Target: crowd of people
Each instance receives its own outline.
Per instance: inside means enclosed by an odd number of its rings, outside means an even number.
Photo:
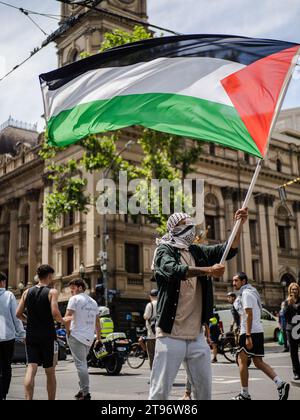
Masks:
[[[214,309],[212,278],[223,277],[226,266],[219,263],[226,247],[226,243],[212,246],[195,244],[196,228],[188,214],[176,213],[169,218],[167,225],[168,232],[158,243],[153,262],[153,271],[157,286],[150,294],[150,300],[145,309],[144,317],[147,329],[147,338],[141,341],[148,354],[151,372],[149,400],[167,400],[179,369],[183,362],[187,375],[187,384],[184,399],[207,400],[212,399],[212,364],[217,362],[219,336],[223,333],[218,314]],[[38,366],[44,366],[47,382],[48,400],[54,400],[56,396],[56,379],[55,372],[58,350],[55,322],[65,326],[66,339],[78,373],[79,389],[75,396],[77,400],[91,400],[87,357],[91,346],[102,347],[102,338],[113,330],[112,320],[103,313],[103,321],[101,326],[97,302],[85,293],[86,285],[82,279],[72,280],[69,284],[71,295],[64,318],[58,308],[58,293],[53,284],[54,269],[48,265],[42,265],[37,269],[38,283],[24,292],[18,305],[14,295],[6,289],[6,276],[0,272],[0,400],[6,400],[12,376],[11,364],[15,340],[26,340],[27,367],[24,383],[26,400],[33,400],[35,379]],[[232,307],[232,323],[230,327],[238,342],[238,361],[241,383],[241,391],[234,400],[250,400],[248,360],[252,359],[255,366],[272,380],[277,389],[279,401],[288,399],[290,387],[264,360],[264,333],[261,321],[262,302],[258,292],[249,282],[247,275],[241,271],[233,277],[232,284],[233,291],[226,296]],[[300,317],[300,286],[294,282],[289,287],[287,300],[283,303],[280,315],[280,323],[284,340],[285,350],[290,350],[295,381],[300,379],[300,369],[298,348],[300,340],[294,333],[295,321]],[[227,259],[233,259],[238,251],[242,226],[246,222],[248,215],[247,209],[241,209],[235,215],[236,220],[241,219],[241,224]],[[211,361],[211,348],[214,355]],[[25,332],[23,322],[27,325]]]

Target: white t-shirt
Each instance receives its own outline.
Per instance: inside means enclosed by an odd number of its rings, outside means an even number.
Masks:
[[[156,314],[157,300],[153,300],[152,302],[149,302],[146,306],[144,314],[144,318],[146,319],[147,337],[150,338],[154,339],[155,338],[155,334],[152,331],[151,326],[151,322],[156,319]]]
[[[73,318],[70,329],[71,331],[71,336],[73,337],[82,343],[91,346],[94,339],[96,318],[98,314],[98,307],[96,302],[86,294],[80,292],[80,294],[73,296],[69,301],[67,309],[74,311]]]
[[[241,334],[246,334],[247,330],[247,315],[245,309],[252,309],[253,315],[252,328],[251,333],[263,333],[264,331],[263,326],[261,322],[261,311],[260,307],[256,298],[252,293],[245,291],[244,291],[241,298],[242,300],[242,306],[243,308],[240,314],[241,316]]]

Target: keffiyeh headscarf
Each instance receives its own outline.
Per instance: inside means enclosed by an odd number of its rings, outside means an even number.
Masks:
[[[188,250],[190,245],[195,241],[196,235],[196,227],[193,223],[191,218],[188,214],[184,213],[175,213],[169,217],[167,224],[167,233],[161,239],[157,239],[156,242],[157,246],[164,244],[172,246],[179,249]],[[154,256],[152,265],[152,269],[154,269],[154,262],[156,255],[157,250],[156,249]],[[186,224],[178,226],[178,225],[182,220],[186,220]]]

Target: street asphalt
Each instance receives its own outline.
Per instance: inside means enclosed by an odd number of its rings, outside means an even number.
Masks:
[[[107,376],[104,370],[90,369],[91,392],[93,400],[147,400],[149,388],[148,384],[150,372],[147,360],[142,367],[136,370],[131,369],[126,363],[123,368],[121,374],[115,377]],[[213,400],[229,400],[240,392],[239,372],[236,365],[228,363],[223,357],[219,355],[219,363],[213,365]],[[70,355],[67,360],[58,364],[57,371],[57,400],[72,400],[78,389],[77,385],[78,381],[76,371]],[[250,392],[253,400],[274,400],[278,399],[276,387],[263,373],[257,371],[254,367],[250,367]],[[281,352],[281,348],[275,344],[266,344],[266,362],[270,364],[284,380],[291,382],[292,376],[291,363],[289,354]],[[25,365],[14,365],[12,382],[8,398],[10,400],[20,400],[24,399],[23,381],[25,369]],[[183,366],[179,371],[169,399],[180,400],[184,392],[186,375]],[[40,400],[46,399],[45,376],[43,371],[40,367],[37,375],[35,387],[35,399]],[[300,400],[300,386],[291,385],[290,400]]]

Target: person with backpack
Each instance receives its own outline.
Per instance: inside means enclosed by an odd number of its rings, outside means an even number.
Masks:
[[[158,289],[152,289],[149,296],[150,302],[146,306],[144,314],[144,318],[146,322],[147,334],[146,347],[150,366],[150,370],[152,370],[153,361],[155,352],[156,332],[156,310],[158,293]]]
[[[6,290],[7,277],[5,273],[0,273],[0,400],[5,400],[8,393],[11,381],[12,373],[11,365],[14,351],[15,339],[25,340],[25,331],[21,321],[17,319],[16,314],[17,302],[15,297],[12,292]]]

